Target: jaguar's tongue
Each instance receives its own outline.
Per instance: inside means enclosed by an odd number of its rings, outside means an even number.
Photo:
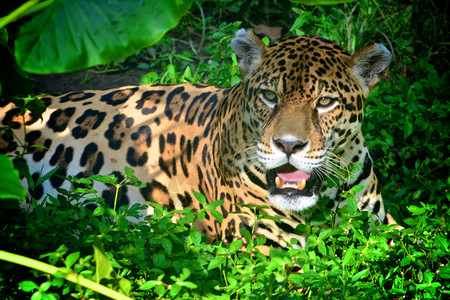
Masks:
[[[310,179],[310,174],[297,169],[291,166],[287,167],[281,167],[276,170],[276,174],[275,183],[277,187],[281,189],[284,188],[292,188],[302,190],[306,187],[306,180]]]

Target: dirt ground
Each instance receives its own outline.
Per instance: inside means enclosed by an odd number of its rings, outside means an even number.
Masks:
[[[129,85],[138,85],[140,82],[140,77],[151,71],[137,68],[140,62],[136,61],[133,63],[121,65],[126,68],[118,71],[104,71],[100,68],[93,68],[86,70],[63,74],[43,75],[32,75],[36,82],[35,91],[35,95],[44,94],[49,94],[54,95],[63,94],[68,92],[93,89],[100,90],[119,87]],[[268,36],[272,40],[279,39],[282,35],[282,27],[268,26],[260,24],[255,26],[252,30],[261,37]],[[200,41],[199,37],[195,35],[180,38],[175,35],[173,38],[178,41],[174,46],[176,49],[176,53],[182,53],[190,43],[186,42],[180,42],[183,38],[191,41],[197,48]],[[202,46],[206,47],[207,42]]]
[[[129,85],[138,85],[140,81],[140,76],[149,72],[149,71],[136,68],[131,68],[124,70],[112,72],[100,72],[94,68],[87,70],[74,72],[72,73],[48,75],[35,75],[32,77],[36,80],[35,94],[47,94],[56,95],[74,91],[93,89],[100,89],[100,90],[119,87]]]

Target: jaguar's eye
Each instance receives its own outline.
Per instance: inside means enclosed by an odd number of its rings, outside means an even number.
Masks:
[[[320,97],[317,103],[317,107],[323,108],[327,108],[332,106],[332,105],[336,103],[337,100],[333,98],[329,97]]]
[[[276,93],[270,90],[261,90],[263,96],[266,101],[271,105],[276,105],[277,103],[277,97]]]

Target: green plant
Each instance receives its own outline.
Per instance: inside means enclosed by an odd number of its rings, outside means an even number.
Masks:
[[[63,253],[68,250],[63,247],[59,247],[55,253],[48,254],[45,256],[55,255],[64,262],[66,268],[58,268],[48,264],[19,255],[0,250],[0,259],[6,261],[38,270],[53,276],[39,286],[33,281],[27,280],[19,283],[19,288],[26,292],[34,292],[30,299],[59,299],[54,293],[47,293],[51,287],[57,288],[61,288],[65,285],[62,295],[67,294],[70,289],[64,284],[65,280],[99,293],[117,299],[131,299],[131,298],[90,280],[85,277],[91,277],[92,272],[83,269],[86,264],[87,259],[81,260],[78,265],[73,266],[77,262],[80,256],[79,252],[70,253],[64,260]],[[96,269],[100,270],[111,265],[108,261],[101,260],[102,253],[98,248],[98,243],[93,247],[96,251],[96,257],[97,261],[102,261],[103,265]],[[110,279],[111,274],[109,273],[100,278],[96,278],[98,283],[102,279]],[[129,281],[121,285],[129,285]],[[123,278],[118,280],[124,281]]]
[[[18,63],[25,71],[44,74],[65,72],[82,69],[93,66],[107,63],[115,59],[128,56],[139,50],[156,42],[165,34],[168,29],[175,27],[179,19],[190,7],[192,1],[137,1],[98,3],[86,0],[76,2],[61,0],[36,1],[30,0],[0,20],[0,30],[10,23],[20,18],[37,13],[31,21],[21,26],[18,36],[15,42],[15,52]],[[82,18],[85,22],[79,22]],[[94,44],[92,39],[97,40]]]
[[[296,34],[300,35],[307,34],[319,35],[336,42],[342,47],[352,53],[357,49],[361,48],[372,42],[379,42],[387,44],[388,48],[393,52],[394,58],[398,55],[405,55],[404,50],[411,41],[405,41],[404,36],[410,15],[409,10],[401,8],[394,10],[389,10],[393,5],[384,1],[380,1],[362,0],[334,6],[294,7],[293,10],[298,15],[290,30]]]
[[[404,205],[414,204],[418,205],[420,201],[437,204],[443,209],[449,206],[448,183],[448,171],[450,160],[447,155],[450,138],[447,119],[450,109],[449,104],[441,100],[450,98],[450,93],[447,88],[448,73],[440,76],[426,60],[420,60],[415,67],[415,75],[418,79],[411,83],[399,75],[394,77],[392,82],[381,82],[368,99],[368,107],[364,129],[370,148],[383,154],[375,162],[380,173],[382,182],[386,182],[384,189],[385,198],[390,200],[397,211],[404,212],[400,220],[409,215],[407,211],[400,209]],[[378,134],[375,128],[383,128]]]
[[[351,201],[336,212],[343,221],[335,228],[331,217],[323,217],[321,207],[314,211],[304,225],[299,225],[298,230],[308,234],[306,249],[272,249],[269,257],[262,255],[255,246],[264,244],[264,236],[252,237],[253,231],[242,229],[247,242],[245,247],[242,240],[233,241],[228,247],[221,243],[209,244],[192,225],[196,218],[203,218],[208,210],[221,221],[221,215],[215,210],[222,202],[206,203],[202,195],[196,193],[196,198],[202,203],[203,209],[198,212],[187,209],[180,211],[170,211],[152,202],[155,213],[144,221],[133,223],[126,221],[128,217],[138,218],[141,207],[120,207],[117,212],[105,207],[91,211],[84,206],[88,194],[95,195],[87,180],[76,180],[72,178],[73,182],[88,184],[85,188],[76,187],[57,198],[50,198],[46,206],[33,202],[33,211],[26,216],[26,223],[11,241],[12,228],[2,232],[2,239],[9,238],[9,246],[17,250],[47,253],[39,257],[49,259],[52,264],[62,263],[80,275],[91,278],[99,267],[99,263],[112,266],[118,275],[131,281],[131,297],[138,299],[157,297],[168,299],[191,297],[228,297],[232,295],[240,295],[244,298],[264,299],[268,296],[276,297],[305,294],[316,297],[346,298],[351,296],[384,300],[389,295],[439,296],[450,288],[447,282],[450,272],[449,268],[445,265],[449,249],[447,237],[448,226],[432,217],[437,213],[437,205],[410,206],[410,211],[416,217],[407,222],[410,227],[401,232],[384,225],[372,224],[373,230],[368,233],[367,213],[360,213]],[[82,296],[97,297],[82,285],[63,283],[55,276],[36,281],[28,279],[18,287],[41,294]],[[93,257],[89,249],[97,236],[103,245],[102,255]],[[253,207],[257,220],[268,217],[259,207]],[[56,248],[60,242],[65,246],[49,253],[44,249]],[[349,200],[355,191],[347,191],[344,195]],[[68,206],[63,203],[68,200],[77,204]],[[394,243],[392,249],[387,245],[390,238]],[[295,271],[298,265],[302,267],[301,274]],[[110,181],[110,177],[106,176],[100,180]],[[177,222],[173,223],[174,216],[179,216]],[[98,198],[99,207],[105,205]],[[7,273],[1,271],[3,279]],[[93,265],[92,257],[97,266]]]
[[[0,95],[8,98],[18,95],[26,96],[33,93],[34,81],[22,71],[44,74],[69,72],[108,63],[114,60],[126,57],[160,40],[169,29],[175,27],[182,15],[186,13],[192,4],[192,0],[182,1],[145,1],[137,0],[124,2],[120,1],[99,2],[87,0],[83,0],[75,2],[64,0],[29,0],[6,15],[0,18],[0,47],[2,66],[2,71],[0,75]],[[14,41],[10,41],[6,26],[26,17],[29,21],[21,26],[14,42],[14,50],[9,49]]]
[[[240,26],[242,22],[236,22],[231,24],[221,24],[218,29],[211,32],[207,39],[213,41],[204,48],[208,55],[197,59],[197,56],[191,48],[186,50],[180,54],[164,54],[160,56],[156,56],[157,51],[154,51],[154,55],[151,64],[147,63],[143,63],[139,67],[145,69],[154,69],[165,70],[160,73],[152,71],[141,77],[141,84],[172,83],[186,82],[193,83],[203,83],[227,87],[231,87],[240,81],[239,71],[235,54],[230,51],[230,40]],[[164,38],[164,42],[170,44],[174,41],[170,38]],[[146,58],[150,61],[150,56]]]

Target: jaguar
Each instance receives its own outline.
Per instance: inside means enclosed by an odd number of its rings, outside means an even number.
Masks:
[[[199,84],[153,85],[129,86],[105,90],[88,90],[56,96],[43,96],[41,100],[47,108],[41,119],[29,112],[23,120],[18,114],[20,110],[12,104],[2,104],[1,111],[2,124],[12,126],[15,136],[29,145],[41,145],[45,147],[28,147],[31,154],[25,157],[34,180],[58,166],[58,173],[33,192],[34,199],[43,199],[48,194],[55,194],[57,188],[69,188],[69,183],[62,178],[71,175],[82,177],[100,174],[114,174],[118,176],[125,166],[135,169],[135,176],[144,183],[144,187],[124,186],[119,195],[119,205],[155,202],[169,209],[201,208],[193,192],[200,192],[208,203],[221,199],[225,202],[219,209],[224,219],[220,223],[210,213],[193,225],[211,240],[229,241],[242,237],[240,229],[254,226],[256,235],[265,235],[268,245],[284,248],[293,236],[299,241],[298,247],[305,247],[306,237],[295,233],[295,229],[318,203],[319,199],[329,198],[328,208],[335,211],[338,205],[345,205],[347,200],[340,197],[341,190],[363,185],[355,195],[360,211],[370,211],[378,223],[395,223],[385,209],[370,155],[361,131],[365,101],[391,61],[391,53],[381,44],[368,45],[351,55],[336,44],[321,37],[309,36],[291,37],[266,45],[252,32],[240,28],[230,43],[237,58],[242,80],[230,89]],[[13,153],[19,145],[10,135],[4,134],[0,137],[1,153]],[[360,169],[336,186],[327,185],[327,179],[339,177],[352,164],[359,164]],[[95,183],[94,187],[106,201],[112,201],[114,190],[102,183]],[[251,206],[261,206],[266,215],[278,218],[280,223],[271,218],[257,219]],[[146,214],[152,214],[154,208],[149,205]]]

